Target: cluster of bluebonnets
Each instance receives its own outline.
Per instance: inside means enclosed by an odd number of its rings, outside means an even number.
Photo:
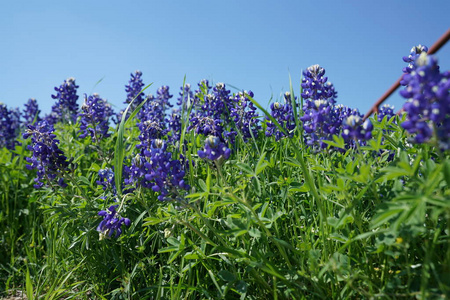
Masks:
[[[449,92],[450,86],[450,71],[441,72],[436,57],[432,55],[427,54],[428,48],[420,45],[412,48],[409,56],[402,59],[410,64],[404,70],[405,73],[401,82],[405,87],[400,93],[407,101],[403,107],[408,117],[407,121],[402,123],[402,127],[406,129],[409,133],[414,134],[413,138],[416,143],[424,143],[433,139],[442,151],[450,149],[450,96]]]
[[[239,141],[246,142],[263,134],[276,140],[293,137],[296,124],[300,124],[305,145],[315,152],[332,147],[325,141],[333,141],[333,135],[340,135],[345,141],[346,148],[353,148],[364,144],[372,135],[373,126],[370,119],[364,120],[363,115],[357,110],[336,104],[337,93],[333,85],[325,75],[325,69],[318,65],[312,65],[303,72],[302,91],[303,108],[298,104],[298,100],[289,92],[285,93],[282,101],[270,103],[270,116],[261,118],[253,100],[254,94],[250,91],[230,92],[224,83],[210,84],[207,79],[200,81],[194,91],[189,83],[181,87],[175,109],[170,102],[171,96],[168,86],[161,86],[157,91],[156,96],[142,92],[143,87],[142,72],[136,71],[125,88],[127,95],[124,103],[130,105],[130,112],[141,104],[136,123],[139,130],[139,140],[133,157],[128,157],[123,168],[124,194],[139,188],[152,190],[160,201],[177,200],[181,201],[191,188],[184,178],[189,168],[195,165],[185,157],[186,142],[180,139],[183,133],[193,131],[205,143],[197,153],[198,157],[217,167],[229,158]],[[37,100],[30,99],[21,113],[18,109],[8,109],[4,104],[0,104],[0,146],[13,150],[18,143],[16,136],[22,131],[24,139],[31,137],[31,143],[28,147],[32,154],[28,159],[28,169],[37,169],[36,188],[57,184],[64,188],[66,184],[69,164],[65,155],[59,148],[53,126],[59,122],[79,125],[79,139],[89,138],[97,145],[111,134],[110,128],[111,122],[117,123],[124,117],[129,119],[130,113],[123,117],[123,110],[115,114],[108,102],[97,94],[84,97],[84,103],[79,110],[76,80],[70,77],[55,89],[56,94],[51,97],[57,101],[52,108],[51,113],[41,118]],[[401,124],[411,134],[413,142],[422,143],[432,141],[443,150],[449,150],[450,122],[449,71],[441,73],[435,57],[427,54],[427,48],[419,45],[413,48],[410,55],[403,59],[410,64],[405,68],[402,83],[405,87],[400,94],[407,99],[403,109],[407,116],[406,121]],[[102,237],[120,236],[122,224],[129,225],[130,220],[119,215],[121,206],[115,204],[97,214],[103,217],[97,229]],[[113,167],[99,170],[97,184],[116,197],[115,175]],[[378,121],[395,116],[393,106],[383,105],[377,115]]]

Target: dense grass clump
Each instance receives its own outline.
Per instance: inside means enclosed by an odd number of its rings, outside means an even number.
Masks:
[[[211,84],[205,79],[195,89],[184,83],[174,108],[168,86],[159,87],[156,96],[149,95],[138,70],[126,87],[126,109],[115,114],[108,103],[98,95],[85,96],[85,103],[78,108],[77,86],[73,78],[64,81],[53,97],[57,101],[49,115],[41,117],[35,100],[28,102],[21,124],[18,111],[1,106],[0,172],[0,296],[6,297],[23,291],[29,299],[357,299],[439,298],[450,295],[450,167],[448,125],[450,121],[449,72],[436,71],[436,60],[416,51],[409,56],[404,95],[408,98],[405,114],[395,116],[391,107],[383,107],[379,114],[367,120],[356,110],[336,104],[337,92],[324,76],[325,70],[316,64],[306,69],[298,98],[292,88],[266,110],[259,105],[251,91],[230,92],[224,83]]]

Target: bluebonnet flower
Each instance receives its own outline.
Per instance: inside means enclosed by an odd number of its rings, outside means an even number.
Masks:
[[[216,119],[221,118],[225,120],[228,120],[230,104],[232,103],[232,96],[229,90],[226,89],[226,85],[223,83],[217,83],[213,89],[212,94],[208,94],[205,102],[203,106],[203,111],[210,110],[210,115]]]
[[[161,110],[164,111],[168,108],[173,107],[173,105],[168,101],[174,96],[170,94],[169,90],[169,86],[161,86],[157,91],[157,97],[156,97],[159,101],[160,107],[161,105]]]
[[[122,225],[130,226],[131,222],[128,218],[124,218],[119,215],[116,209],[118,205],[112,205],[106,210],[101,210],[98,215],[103,217],[103,219],[98,226],[97,230],[99,233],[100,237],[99,239],[101,240],[105,238],[110,238],[115,232],[115,238],[117,238],[121,235],[122,231]]]
[[[412,47],[412,48],[409,55],[403,57],[403,61],[408,63],[408,66],[403,68],[403,72],[406,73],[410,73],[415,69],[414,62],[420,55],[422,52],[427,53],[428,51],[428,47],[419,44],[419,45]],[[402,79],[400,83],[403,85],[407,85],[406,84]]]
[[[35,121],[38,122],[41,120],[40,115],[39,117],[40,111],[36,99],[32,98],[28,100],[28,101],[25,105],[25,110],[24,108],[23,114],[24,122],[25,126],[31,124]]]
[[[107,101],[103,99],[97,94],[94,94],[88,97],[87,98],[85,94],[85,101],[81,108],[80,117],[80,131],[78,131],[82,133],[79,138],[84,138],[90,135],[93,141],[97,143],[102,139],[111,135],[108,133],[109,125],[109,118],[114,114],[110,105]]]
[[[286,92],[284,96],[285,104],[282,104],[278,102],[275,102],[270,105],[271,111],[271,116],[279,123],[281,127],[287,131],[289,138],[293,135],[292,131],[295,127],[295,123],[292,105],[291,104],[290,93]],[[266,122],[267,128],[265,132],[266,136],[271,136],[275,135],[276,140],[278,140],[285,136],[283,132],[279,130],[279,128],[266,117]]]
[[[219,138],[214,136],[208,136],[205,141],[205,145],[204,150],[200,150],[199,149],[198,154],[200,158],[207,159],[213,161],[217,161],[224,160],[228,159],[231,153],[231,150],[222,142],[221,142]]]
[[[168,140],[173,143],[180,140],[181,133],[182,127],[181,118],[179,109],[173,109],[168,120],[167,119],[168,126],[169,132],[170,130],[170,135],[168,136]]]
[[[204,136],[211,135],[223,138],[222,136],[225,130],[224,126],[230,124],[230,115],[229,110],[232,104],[232,97],[229,90],[227,90],[225,84],[218,82],[211,92],[210,90],[209,83],[205,80],[199,83],[200,90],[195,93],[194,102],[195,111],[191,113],[189,126],[188,126],[187,130],[193,130],[198,134],[203,134]]]
[[[189,103],[193,101],[194,97],[194,94],[191,89],[191,85],[187,83],[183,86],[185,87],[180,87],[181,91],[179,94],[180,97],[176,99],[178,100],[176,104],[183,110],[187,110],[188,108]]]
[[[244,141],[246,141],[254,136],[255,137],[257,136],[259,131],[261,128],[258,117],[257,109],[254,105],[250,100],[249,97],[253,98],[254,96],[253,91],[244,91],[236,94],[233,99],[232,106],[230,110],[230,117],[231,119],[242,134]],[[233,139],[229,142],[233,143]]]
[[[388,120],[395,115],[394,111],[394,107],[388,104],[384,104],[379,110],[377,114],[377,119],[380,123],[382,120],[386,115]]]
[[[52,95],[52,99],[56,99],[56,103],[52,107],[51,114],[45,117],[46,121],[52,126],[58,122],[71,122],[75,124],[79,107],[77,103],[78,97],[77,93],[78,85],[76,85],[74,78],[69,78],[63,82],[63,84],[58,87],[55,87],[56,95]]]
[[[0,102],[0,148],[5,147],[11,150],[15,148],[18,143],[16,140],[18,133],[20,129],[20,113],[18,109],[8,109],[6,105]]]
[[[172,153],[167,151],[167,145],[162,139],[153,139],[149,148],[145,148],[141,149],[141,154],[138,154],[132,161],[131,167],[126,167],[127,171],[130,175],[129,179],[125,180],[127,184],[131,184],[135,183],[139,186],[146,188],[150,188],[155,192],[159,192],[158,200],[163,201],[173,198],[177,198],[180,194],[180,190],[189,190],[190,186],[184,181],[185,172],[182,165],[179,160],[172,160]]]
[[[402,109],[407,113],[407,120],[400,125],[411,134],[414,134],[413,142],[420,143],[424,143],[430,141],[435,131],[437,142],[442,150],[446,150],[450,149],[450,96],[449,92],[450,86],[450,71],[441,73],[437,61],[435,57],[422,52],[416,58],[412,65],[412,72],[404,74],[402,82],[407,87],[399,93],[407,100]]]
[[[143,93],[140,93],[144,86],[144,84],[141,78],[142,72],[138,70],[134,71],[136,72],[130,74],[131,78],[125,88],[127,95],[126,99],[124,103],[129,105],[133,100],[133,103],[128,110],[126,118],[142,103],[147,96]],[[120,123],[121,121],[124,110],[120,110],[114,117],[113,115],[112,121],[116,124]]]
[[[166,110],[174,105],[170,105],[170,99],[174,96],[169,94],[169,86],[161,86],[157,91],[157,96],[150,95],[146,98],[149,98],[139,112],[138,116],[141,121],[146,121],[150,120],[154,122],[160,123],[163,128],[166,125],[164,125],[166,114]]]
[[[343,126],[342,135],[347,142],[352,140],[356,142],[357,141],[364,141],[370,139],[372,135],[373,126],[369,118],[363,121],[363,116],[356,112],[351,115],[344,120]]]
[[[35,178],[35,188],[40,188],[44,185],[44,181],[50,182],[56,179],[58,183],[61,187],[65,187],[64,178],[64,173],[67,172],[69,165],[64,155],[63,151],[58,148],[59,141],[53,133],[54,129],[47,121],[43,120],[35,125],[27,125],[28,128],[23,135],[24,140],[31,136],[32,144],[28,145],[28,150],[33,152],[32,157],[27,157],[26,161],[31,164],[26,166],[29,170],[37,169],[37,178]]]
[[[100,169],[98,172],[99,180],[96,181],[97,184],[102,186],[103,190],[106,191],[111,191],[113,195],[117,195],[117,191],[115,181],[115,174],[113,169],[107,167],[104,169]],[[122,177],[124,181],[125,182],[129,182],[128,181],[130,177],[129,170],[130,169],[126,166],[125,165],[122,171]],[[123,184],[122,187],[122,193],[125,194],[131,193],[134,189],[132,188],[125,188]]]
[[[153,96],[150,96],[151,99],[148,100],[140,112],[140,122],[136,123],[140,131],[139,139],[141,143],[137,145],[138,149],[143,149],[143,151],[148,151],[154,139],[162,139],[168,133],[168,129],[166,128],[165,115],[166,106],[168,99],[163,97],[167,97],[168,93],[167,92],[166,96],[154,98]],[[164,95],[162,92],[160,95]]]
[[[100,179],[96,181],[99,186],[100,184],[103,188],[103,190],[107,190],[107,189],[111,190],[115,193],[116,193],[115,180],[115,176],[114,171],[110,168],[104,168],[106,169],[101,169],[98,171],[98,175]]]
[[[303,91],[302,96],[305,101],[303,108],[304,114],[300,119],[303,123],[303,128],[305,132],[305,141],[308,146],[315,148],[315,150],[323,149],[329,146],[323,141],[333,140],[332,136],[341,134],[346,142],[346,147],[355,147],[356,143],[362,144],[366,140],[370,138],[373,127],[370,120],[363,122],[362,115],[357,111],[341,105],[335,105],[337,96],[337,93],[332,83],[331,84],[325,76],[325,69],[317,65],[309,66],[303,73],[302,84]]]
[[[308,146],[318,148],[326,148],[328,145],[322,141],[327,140],[332,140],[332,135],[339,134],[341,129],[343,120],[339,110],[335,110],[335,101],[337,94],[333,85],[325,76],[325,69],[317,65],[312,65],[304,71],[301,85],[303,89],[302,96],[305,101],[303,108],[304,114],[300,119],[303,123],[303,128],[305,132],[305,141]]]
[[[316,64],[309,67],[305,70],[303,72],[302,84],[301,84],[303,91],[301,95],[304,100],[308,99],[312,101],[318,100],[321,101],[321,100],[326,101],[333,105],[335,104],[335,98],[337,97],[337,93],[334,88],[333,84],[327,81],[328,77],[324,77],[325,73],[325,69]]]
[[[131,111],[132,111],[145,99],[145,95],[144,93],[140,93],[144,86],[144,84],[141,78],[142,74],[142,72],[138,70],[137,69],[133,75],[133,73],[129,74],[131,75],[131,79],[130,79],[128,84],[125,86],[125,90],[127,94],[127,97],[124,103],[127,104],[131,103],[134,99],[135,99],[133,103]]]

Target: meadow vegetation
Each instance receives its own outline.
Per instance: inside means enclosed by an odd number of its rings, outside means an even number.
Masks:
[[[211,84],[204,79],[194,87],[184,82],[174,105],[167,85],[158,88],[155,96],[149,93],[153,86],[143,84],[141,72],[135,71],[126,87],[126,109],[117,113],[99,94],[84,95],[84,104],[78,105],[78,86],[72,77],[55,89],[55,103],[50,114],[41,117],[37,100],[30,99],[23,111],[0,106],[0,297],[8,297],[21,291],[30,299],[426,299],[447,298],[450,294],[450,95],[450,72],[440,70],[435,57],[427,54],[426,46],[416,46],[404,60],[409,64],[404,70],[402,94],[405,98],[404,112],[396,116],[392,107],[384,105],[378,113],[366,120],[359,111],[337,104],[337,93],[319,64],[305,69],[298,94],[294,86],[266,109],[259,104],[251,91],[230,91],[224,83]]]

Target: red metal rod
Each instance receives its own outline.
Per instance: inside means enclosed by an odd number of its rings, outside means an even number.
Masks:
[[[400,82],[403,76],[403,74],[390,88],[390,89],[383,94],[375,103],[372,107],[366,114],[363,119],[365,120],[366,119],[371,115],[376,112],[378,112],[379,106],[400,86]],[[450,38],[450,29],[448,29],[429,49],[427,53],[429,54],[433,54],[437,52],[440,48],[448,42]]]

